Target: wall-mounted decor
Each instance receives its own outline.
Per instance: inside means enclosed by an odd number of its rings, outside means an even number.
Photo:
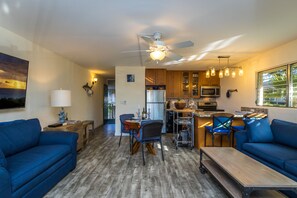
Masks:
[[[226,97],[229,98],[231,97],[231,93],[234,92],[238,92],[238,90],[236,89],[228,89],[226,93]]]
[[[11,56],[1,53],[0,54],[0,109],[17,108],[25,108],[28,73],[29,61],[28,61]]]
[[[97,78],[93,78],[92,80],[92,84],[93,85],[89,86],[88,81],[85,85],[84,84],[82,88],[85,90],[88,96],[92,96],[94,92],[93,93],[92,87],[93,87],[96,82],[97,84],[98,79]]]
[[[127,74],[127,82],[135,82],[135,75],[133,74]]]

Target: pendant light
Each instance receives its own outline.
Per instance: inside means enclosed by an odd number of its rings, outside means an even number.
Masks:
[[[210,78],[210,71],[208,69],[206,72],[206,78]]]
[[[223,78],[224,74],[223,75],[223,71],[224,70],[220,69],[219,74],[219,78]]]
[[[243,76],[243,70],[241,66],[239,69],[239,73],[238,74],[239,76]]]
[[[224,75],[228,77],[230,74],[229,68],[227,68],[229,67],[225,68]]]
[[[234,78],[236,77],[236,73],[234,68],[233,68],[231,73],[231,77]]]
[[[214,66],[213,68],[211,68],[210,74],[211,76],[215,76],[216,74]]]

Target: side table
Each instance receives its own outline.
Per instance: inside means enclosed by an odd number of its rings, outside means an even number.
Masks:
[[[44,132],[57,131],[70,132],[74,132],[78,133],[79,137],[77,143],[77,151],[82,149],[84,145],[83,143],[84,141],[84,130],[83,123],[81,122],[77,122],[74,124],[69,124],[57,127],[44,127],[43,130]]]
[[[92,134],[94,134],[94,121],[92,120],[84,120],[83,122],[82,120],[83,127],[85,131],[84,145],[89,142],[89,133],[88,126],[91,125],[92,129]]]

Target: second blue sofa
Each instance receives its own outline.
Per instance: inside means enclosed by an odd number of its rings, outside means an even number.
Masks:
[[[263,119],[261,120],[252,120],[247,123],[247,130],[238,132],[235,133],[236,143],[236,148],[240,151],[257,160],[277,171],[296,181],[297,181],[297,124],[289,122],[276,119],[273,120],[270,126],[267,119]],[[297,197],[297,195],[293,193],[289,193],[289,197]]]
[[[41,132],[41,127],[38,119],[32,119],[28,120],[19,120],[7,123],[0,123],[0,197],[6,198],[25,197],[32,198],[41,197],[44,195],[64,177],[72,170],[76,168],[76,160],[77,156],[76,149],[78,136],[76,133],[66,132]]]

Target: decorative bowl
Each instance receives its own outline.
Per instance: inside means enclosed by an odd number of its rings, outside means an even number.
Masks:
[[[184,102],[178,101],[180,102],[175,102],[174,104],[176,109],[184,109],[186,105],[186,103]]]

